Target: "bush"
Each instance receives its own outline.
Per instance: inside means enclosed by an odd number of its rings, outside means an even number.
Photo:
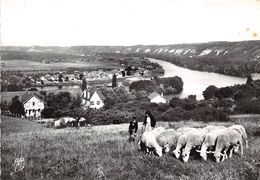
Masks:
[[[143,90],[149,92],[153,92],[154,89],[156,89],[156,85],[154,81],[146,80],[139,80],[141,81],[132,82],[129,87],[130,92],[131,91],[134,89],[136,91],[141,91]]]
[[[203,92],[203,95],[206,101],[207,100],[213,98],[216,96],[216,91],[217,93],[218,89],[216,86],[212,85],[208,86]]]
[[[43,109],[41,115],[45,118],[52,118],[55,111],[54,108],[50,107],[47,107]]]
[[[220,110],[214,108],[206,107],[202,107],[204,108],[199,108],[195,109],[191,115],[194,117],[194,120],[199,121],[209,122],[212,121],[228,121],[230,120],[228,114]]]
[[[161,84],[165,85],[163,86],[166,87],[171,87],[176,89],[178,93],[179,92],[183,90],[183,83],[182,79],[178,76],[173,76],[175,77],[160,78],[156,78],[155,80],[158,85]]]
[[[241,113],[245,113],[250,114],[250,113],[255,114],[260,114],[260,98],[256,99],[251,99],[247,100],[249,99],[242,100],[238,102],[237,101],[237,105],[236,110]]]
[[[29,91],[38,91],[38,89],[34,87],[33,87],[29,89],[27,90]]]

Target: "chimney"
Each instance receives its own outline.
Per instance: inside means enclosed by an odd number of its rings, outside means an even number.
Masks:
[[[162,98],[163,96],[163,91],[161,94]]]

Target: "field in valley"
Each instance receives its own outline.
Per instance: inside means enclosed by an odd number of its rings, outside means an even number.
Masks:
[[[157,126],[176,128],[185,126],[194,127],[202,127],[210,124],[215,125],[224,125],[228,126],[237,123],[244,125],[247,131],[249,140],[249,149],[246,149],[243,158],[236,155],[232,158],[218,164],[210,159],[205,162],[193,156],[188,163],[184,163],[176,159],[170,154],[162,157],[152,156],[148,156],[138,150],[137,143],[128,143],[128,124],[113,125],[88,127],[59,129],[45,128],[38,124],[29,121],[2,116],[1,119],[2,140],[1,149],[1,179],[119,179],[204,179],[248,179],[252,180],[260,178],[260,121],[259,116],[236,116],[232,117],[232,122],[214,122],[206,124],[201,122],[187,121],[166,123],[160,121]],[[14,160],[21,157],[25,158],[25,167],[23,171],[10,175],[14,170]]]
[[[1,69],[3,71],[8,71],[6,70],[13,71],[37,71],[42,70],[46,71],[55,70],[63,70],[67,68],[100,68],[113,67],[113,64],[110,64],[98,62],[86,62],[74,60],[73,62],[73,60],[69,62],[55,62],[45,63],[33,61],[25,60],[1,60],[0,63],[3,63],[4,63],[4,65],[2,64]]]

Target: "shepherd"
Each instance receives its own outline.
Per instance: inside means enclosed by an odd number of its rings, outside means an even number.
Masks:
[[[132,140],[134,143],[136,136],[136,135],[138,128],[138,123],[135,116],[134,116],[132,120],[130,121],[129,128],[129,135],[130,135],[129,139],[130,143]]]
[[[154,117],[150,111],[146,111],[145,114],[145,118],[143,123],[144,127],[144,131],[150,131],[155,127],[156,123],[156,121]]]

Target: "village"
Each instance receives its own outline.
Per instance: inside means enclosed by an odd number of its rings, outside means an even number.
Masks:
[[[165,103],[169,102],[169,98],[164,97],[162,89],[164,88],[163,83],[159,84],[154,90],[150,89],[149,91],[138,91],[138,89],[129,89],[130,85],[134,82],[151,82],[155,75],[152,71],[158,71],[161,67],[153,64],[143,65],[139,67],[137,64],[131,65],[128,64],[121,63],[119,68],[106,71],[101,70],[91,71],[76,71],[69,73],[64,72],[50,73],[39,76],[34,76],[30,74],[25,74],[23,78],[32,83],[23,90],[20,95],[11,97],[9,107],[2,108],[2,113],[7,115],[20,116],[23,118],[45,124],[49,123],[51,117],[52,123],[68,115],[66,113],[62,115],[50,115],[48,109],[51,108],[48,101],[48,95],[54,92],[53,96],[59,96],[56,94],[69,93],[69,99],[75,99],[76,97],[80,97],[80,104],[77,106],[83,111],[90,109],[94,109],[98,110],[103,108],[107,103],[109,107],[109,100],[111,97],[107,91],[113,91],[120,94],[122,91],[130,102],[129,96],[133,100],[141,100],[149,101],[151,103]],[[70,93],[62,89],[66,87],[70,88],[71,87],[75,88],[76,84],[77,91]],[[53,91],[44,91],[44,89],[57,85],[59,88]],[[70,121],[76,121],[76,119],[87,120],[83,117],[74,118],[70,117]],[[169,90],[177,94],[177,90],[170,85]],[[9,79],[5,79],[9,85],[10,84]],[[19,107],[12,107],[13,104]],[[72,100],[67,103],[71,104]],[[69,122],[65,122],[64,126]],[[138,62],[138,59],[134,60]]]

